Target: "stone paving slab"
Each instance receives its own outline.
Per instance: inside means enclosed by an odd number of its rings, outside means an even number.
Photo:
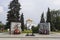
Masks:
[[[7,33],[0,33],[0,40],[60,40],[60,33],[52,33],[49,35],[45,35],[37,34],[33,34],[36,36],[25,36],[26,34],[15,35],[11,35]]]
[[[24,33],[17,35],[11,35],[7,33],[0,33],[0,38],[60,38],[60,33],[52,33],[48,35],[44,35],[38,34],[33,34],[36,36],[26,36],[26,32],[24,35]]]

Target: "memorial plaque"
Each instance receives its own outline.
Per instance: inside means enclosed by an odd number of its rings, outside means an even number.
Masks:
[[[13,34],[16,29],[17,33],[19,31],[21,34],[21,23],[17,22],[11,22],[11,34]]]
[[[50,32],[50,23],[40,23],[39,32],[41,34],[49,34]]]

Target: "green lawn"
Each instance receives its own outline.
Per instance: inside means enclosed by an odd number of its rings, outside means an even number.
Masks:
[[[22,31],[22,33],[28,33],[26,32],[31,33],[32,33],[32,30],[28,30],[24,29],[26,30]]]
[[[24,29],[26,30],[22,31],[22,33],[28,33],[26,32],[31,33],[32,33],[32,30],[28,30]],[[0,29],[0,33],[5,32],[9,32],[7,30],[1,31]]]
[[[7,30],[3,30],[2,32],[0,29],[0,33],[5,32],[9,32]]]

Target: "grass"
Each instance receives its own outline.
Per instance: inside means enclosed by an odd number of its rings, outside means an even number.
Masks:
[[[22,33],[32,33],[32,30],[27,30],[25,28],[23,32],[22,30]],[[9,31],[5,30],[3,30],[5,31],[0,30],[0,33],[7,32]]]
[[[6,30],[2,30],[4,31],[0,30],[0,33],[5,32],[9,32]]]
[[[22,31],[22,33],[32,33],[32,30],[28,30],[24,29],[26,30]]]

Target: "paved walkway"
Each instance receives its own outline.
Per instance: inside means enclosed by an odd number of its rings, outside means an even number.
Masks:
[[[60,40],[60,33],[52,33],[49,35],[47,35],[35,34],[35,36],[25,36],[26,34],[15,35],[11,35],[7,33],[0,33],[0,40]]]

